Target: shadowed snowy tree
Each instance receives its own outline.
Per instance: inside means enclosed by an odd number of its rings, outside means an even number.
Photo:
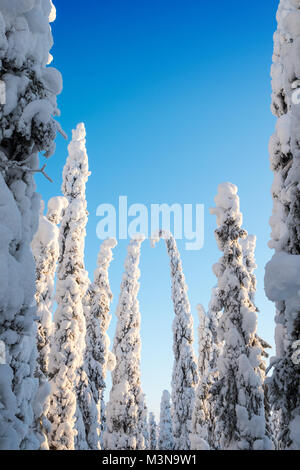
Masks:
[[[192,419],[191,448],[195,450],[207,450],[210,448],[217,448],[213,433],[215,421],[213,402],[214,398],[211,393],[211,389],[216,380],[217,375],[216,366],[217,368],[218,349],[216,339],[216,326],[212,309],[207,316],[201,304],[198,307],[199,324],[198,331],[199,357],[198,361],[199,381],[195,395],[195,401]]]
[[[128,247],[128,253],[125,263],[125,270],[121,286],[121,290],[116,314],[118,319],[114,341],[113,351],[116,359],[116,366],[112,374],[112,387],[106,410],[106,428],[103,441],[105,449],[114,450],[136,450],[145,448],[143,427],[144,396],[141,389],[140,370],[140,352],[141,348],[140,333],[140,315],[137,297],[139,289],[139,281],[140,272],[138,267],[139,263],[142,238],[133,238]]]
[[[157,450],[157,425],[155,419],[154,413],[150,412],[149,417],[149,450]]]
[[[103,394],[106,386],[105,381],[107,370],[113,370],[115,363],[115,357],[109,350],[110,341],[107,332],[111,320],[110,309],[110,305],[112,301],[112,295],[109,282],[108,272],[110,264],[113,258],[112,251],[117,244],[116,239],[107,239],[101,245],[98,257],[98,265],[94,275],[94,281],[89,287],[84,299],[84,306],[86,321],[86,346],[84,368],[88,381],[84,380],[81,386],[79,397],[79,405],[85,426],[86,440],[90,449],[100,449],[102,446],[102,434],[105,429],[105,407]]]
[[[53,328],[52,313],[54,298],[54,284],[55,274],[59,253],[59,230],[57,226],[60,222],[64,211],[67,206],[67,200],[62,197],[55,197],[49,200],[47,216],[43,215],[44,204],[42,204],[38,230],[35,235],[32,244],[32,250],[34,255],[36,266],[36,298],[38,322],[37,335],[37,346],[38,352],[36,376],[39,380],[39,390],[38,395],[48,397],[44,400],[36,400],[37,429],[41,435],[42,440],[41,449],[48,450],[48,439],[47,435],[50,430],[50,424],[47,418],[47,414],[49,410],[50,392],[50,386],[48,381],[49,367],[49,360]],[[44,404],[38,409],[38,404]]]
[[[271,410],[268,395],[267,387],[265,383],[266,375],[266,360],[269,356],[266,350],[271,349],[270,345],[256,334],[255,338],[253,340],[253,347],[255,345],[261,349],[260,365],[259,366],[261,377],[264,389],[264,400],[266,424],[267,435],[272,439],[274,445],[276,445],[276,441],[273,436],[271,420]],[[256,236],[252,235],[249,235],[240,241],[243,255],[243,263],[247,270],[251,281],[249,289],[249,298],[254,305],[256,289],[256,277],[254,272],[257,267],[255,260]],[[257,313],[258,309],[256,309]]]
[[[214,271],[218,279],[218,295],[223,312],[219,322],[218,331],[219,341],[224,341],[222,353],[218,360],[219,378],[213,389],[216,395],[215,408],[217,423],[215,430],[217,441],[222,449],[259,450],[272,448],[272,444],[267,435],[265,418],[263,386],[260,369],[262,350],[256,339],[257,317],[256,308],[251,299],[252,280],[243,262],[241,246],[239,240],[245,238],[248,234],[241,228],[242,220],[237,193],[237,187],[229,183],[219,184],[218,193],[215,198],[216,208],[211,209],[211,213],[216,215],[218,228],[215,232],[218,247],[225,254],[214,267]]]
[[[158,441],[158,450],[174,450],[174,443],[172,422],[171,411],[171,398],[170,393],[166,390],[164,390],[162,396],[160,408],[159,436]]]
[[[39,394],[38,381],[34,376],[37,364],[36,335],[34,296],[35,292],[35,267],[30,245],[38,225],[40,198],[35,192],[34,173],[39,171],[39,152],[45,151],[45,157],[50,157],[55,147],[54,140],[59,126],[52,117],[58,115],[56,95],[60,93],[62,86],[61,76],[55,69],[47,66],[51,62],[49,52],[53,42],[49,21],[55,20],[55,10],[50,0],[39,1],[31,0],[0,0],[0,59],[1,63],[0,78],[5,87],[5,104],[0,106],[0,276],[0,340],[5,344],[6,364],[0,364],[0,449],[37,449],[40,445],[40,437],[35,430],[35,410],[39,411],[43,405],[43,394]]]
[[[63,173],[62,191],[69,204],[64,214],[60,227],[60,234],[59,238],[60,252],[57,273],[56,297],[57,307],[54,317],[55,329],[53,337],[53,344],[50,357],[51,397],[51,406],[49,414],[51,425],[51,433],[49,437],[50,448],[54,450],[71,450],[75,448],[86,448],[87,444],[77,440],[84,439],[85,435],[81,416],[78,416],[77,401],[77,394],[79,387],[79,383],[83,378],[81,369],[83,365],[86,329],[82,301],[88,285],[88,280],[84,265],[84,244],[86,232],[87,214],[85,192],[86,183],[89,175],[88,166],[88,159],[85,146],[86,142],[85,138],[86,134],[84,124],[79,124],[73,132],[73,138],[68,148],[69,153]]]
[[[271,137],[269,149],[271,164],[274,175],[274,181],[272,186],[273,212],[270,223],[272,229],[270,247],[275,249],[275,254],[266,268],[265,289],[270,300],[276,302],[275,332],[276,350],[276,357],[271,360],[274,367],[272,378],[267,380],[271,403],[276,414],[280,431],[278,438],[280,449],[300,449],[300,299],[299,295],[300,253],[300,149],[299,141],[300,125],[299,87],[300,83],[300,0],[281,0],[277,14],[278,27],[274,37],[274,49],[272,71],[272,110],[274,115],[278,117],[275,134]]]
[[[149,449],[150,439],[149,433],[148,418],[148,411],[146,403],[146,398],[145,394],[141,394],[143,395],[139,401],[139,426],[140,430],[138,442],[138,448],[142,447],[145,449]]]
[[[160,238],[164,238],[170,260],[172,287],[172,299],[174,308],[175,318],[173,324],[173,342],[174,362],[172,378],[172,415],[173,423],[174,445],[176,450],[185,450],[190,448],[190,436],[192,413],[194,402],[195,390],[198,380],[197,368],[196,361],[193,350],[193,322],[182,265],[179,252],[174,237],[169,233],[160,231],[158,236],[153,235],[152,242],[154,245]]]

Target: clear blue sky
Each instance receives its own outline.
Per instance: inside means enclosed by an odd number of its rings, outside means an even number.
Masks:
[[[273,132],[275,121],[270,112],[270,70],[278,0],[102,0],[71,1],[54,0],[57,10],[57,19],[53,26],[55,44],[52,50],[54,65],[63,73],[64,89],[58,101],[62,114],[60,121],[68,136],[77,123],[83,121],[87,129],[87,144],[91,173],[87,188],[89,219],[86,243],[86,266],[92,279],[100,243],[96,236],[96,207],[102,203],[116,204],[120,195],[128,195],[128,203],[205,203],[205,244],[201,251],[184,251],[184,242],[179,242],[195,324],[195,338],[197,325],[196,306],[200,301],[206,308],[216,279],[212,272],[212,266],[220,256],[214,239],[215,217],[209,214],[219,182],[230,181],[238,186],[245,228],[258,236],[256,257],[258,285],[257,304],[260,309],[259,333],[273,345],[274,327],[274,306],[265,299],[263,287],[264,266],[273,253],[267,248],[270,231],[268,223],[272,207],[270,191],[272,174],[269,168],[268,139]],[[153,250],[147,240],[143,246],[141,262],[141,287],[139,296],[142,319],[142,384],[149,408],[158,414],[161,391],[170,387],[173,360],[171,327],[173,318],[168,260],[163,242]],[[48,163],[47,172],[56,181],[52,184],[37,175],[38,190],[45,199],[60,194],[61,174],[67,153],[67,143],[58,137],[56,154]],[[127,242],[121,241],[116,251],[110,274],[114,300],[112,311],[114,317],[122,274]],[[116,324],[113,318],[109,332],[112,339]]]

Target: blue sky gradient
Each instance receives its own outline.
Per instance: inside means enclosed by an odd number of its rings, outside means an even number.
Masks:
[[[270,189],[273,176],[269,168],[268,143],[276,122],[270,111],[270,70],[278,0],[214,0],[98,0],[76,1],[55,0],[57,19],[53,25],[54,45],[52,52],[54,59],[53,65],[61,71],[64,81],[64,90],[58,101],[62,114],[60,121],[68,136],[77,123],[83,121],[87,130],[87,144],[91,174],[87,188],[89,219],[86,243],[86,266],[92,279],[100,243],[96,236],[96,208],[101,203],[117,204],[119,195],[127,195],[129,204],[142,203],[150,207],[151,203],[205,204],[205,244],[201,251],[185,251],[183,241],[177,242],[181,253],[195,324],[195,340],[197,323],[196,305],[200,302],[207,307],[216,279],[212,272],[212,265],[221,257],[214,240],[215,218],[209,214],[219,182],[230,181],[238,186],[245,229],[257,235],[258,292],[257,303],[260,310],[259,333],[273,345],[274,327],[274,306],[266,300],[263,288],[264,266],[273,253],[267,247],[270,231],[268,223],[272,208]],[[163,242],[153,249],[147,240],[142,248],[140,303],[142,319],[142,384],[149,408],[158,414],[161,392],[166,388],[170,389],[173,359],[172,348],[172,328],[173,314],[168,260]],[[56,155],[50,159],[46,170],[55,181],[52,185],[38,175],[37,185],[45,200],[60,193],[61,175],[67,152],[67,143],[58,137]],[[117,247],[110,274],[114,300],[112,310],[113,318],[118,298],[127,242],[122,240]],[[115,328],[115,317],[109,331],[112,339]]]

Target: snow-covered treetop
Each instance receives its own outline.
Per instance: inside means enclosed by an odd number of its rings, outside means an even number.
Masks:
[[[86,133],[84,123],[79,123],[74,131],[72,131],[72,140],[69,145],[68,148],[69,155],[63,171],[63,179],[62,192],[67,198],[70,197],[74,199],[81,195],[83,198],[85,194],[85,187],[88,177],[90,174],[88,170],[88,158],[86,150]]]
[[[217,215],[217,224],[219,228],[226,220],[230,216],[236,220],[237,224],[242,225],[242,215],[240,211],[240,207],[239,198],[237,194],[238,190],[237,186],[231,183],[223,183],[218,186],[218,192],[214,199],[217,207],[210,209],[211,214]]]

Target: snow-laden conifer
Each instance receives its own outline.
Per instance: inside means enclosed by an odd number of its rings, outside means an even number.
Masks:
[[[37,337],[38,357],[38,361],[41,372],[47,377],[49,370],[49,359],[51,343],[52,328],[53,324],[52,319],[52,312],[54,300],[54,287],[56,267],[59,255],[59,230],[58,226],[60,223],[63,213],[67,206],[67,200],[63,197],[54,197],[49,200],[47,214],[45,217],[41,211],[39,219],[39,226],[32,243],[32,250],[34,255],[36,267],[36,293],[35,295],[37,307],[37,316],[39,316]]]
[[[164,390],[162,395],[160,407],[159,435],[158,438],[158,450],[173,450],[174,448],[173,428],[172,424],[171,407],[171,398],[170,393],[166,390]]]
[[[218,279],[218,295],[223,312],[219,321],[218,332],[219,341],[224,342],[221,355],[218,361],[219,377],[213,391],[216,395],[215,408],[217,423],[215,431],[217,441],[222,449],[252,449],[256,450],[272,448],[272,444],[267,435],[264,405],[264,398],[263,387],[260,369],[262,350],[256,339],[257,317],[256,308],[250,298],[249,293],[252,281],[248,271],[243,263],[242,250],[239,240],[244,238],[248,235],[242,228],[242,216],[239,206],[239,199],[237,195],[237,187],[229,183],[220,184],[215,199],[216,207],[210,211],[216,215],[218,228],[215,233],[218,246],[224,255],[214,267],[214,271]]]
[[[86,321],[86,345],[84,365],[85,376],[86,380],[81,384],[79,396],[79,404],[85,428],[86,440],[90,449],[100,449],[102,446],[103,431],[105,430],[105,406],[103,394],[106,386],[105,381],[107,370],[113,370],[115,363],[115,359],[113,354],[109,350],[110,341],[107,332],[111,320],[110,307],[112,300],[112,295],[109,282],[108,270],[113,257],[112,250],[117,244],[116,239],[106,239],[101,245],[98,257],[97,268],[94,274],[94,281],[89,287],[84,299],[84,306]]]
[[[256,334],[256,335],[253,341],[253,346],[255,345],[261,349],[260,365],[259,368],[264,389],[264,400],[267,434],[275,445],[276,442],[272,431],[271,410],[268,395],[268,390],[265,383],[266,375],[266,360],[269,356],[266,349],[271,349],[271,346],[263,339]],[[251,281],[249,288],[249,297],[254,306],[257,281],[254,272],[257,267],[255,259],[256,237],[255,235],[249,235],[240,241],[243,255],[243,263],[247,270]]]
[[[118,319],[114,341],[113,350],[116,360],[116,365],[112,375],[112,387],[106,409],[106,430],[104,434],[104,448],[111,450],[128,450],[145,449],[145,444],[142,430],[142,412],[144,408],[143,402],[144,398],[141,387],[140,370],[140,352],[141,348],[140,333],[140,318],[139,303],[137,299],[139,288],[138,280],[140,276],[139,265],[142,238],[134,237],[128,247],[128,253],[125,262],[125,271],[122,279],[120,296],[116,314]]]
[[[152,240],[154,244],[160,238],[164,237],[170,262],[172,286],[172,298],[175,316],[173,324],[173,341],[174,363],[172,377],[172,412],[174,443],[175,450],[185,450],[190,448],[190,436],[192,413],[194,404],[195,388],[198,382],[197,366],[193,348],[193,320],[189,301],[187,293],[187,287],[182,268],[182,264],[179,251],[175,240],[171,233],[160,231],[159,235],[154,234]]]
[[[213,319],[213,314],[211,310],[208,315],[200,304],[197,308],[199,319],[198,333],[199,355],[198,361],[199,383],[196,389],[195,396],[195,401],[192,418],[191,448],[195,450],[207,450],[210,448],[217,448],[217,444],[214,437],[214,426],[215,422],[214,409],[214,397],[211,392],[212,386],[216,382],[217,372],[216,368],[218,355],[216,339],[216,328]]]
[[[49,439],[50,448],[57,450],[70,450],[76,447],[85,448],[86,443],[78,442],[77,433],[81,440],[84,433],[83,424],[77,414],[77,396],[84,356],[86,327],[82,302],[88,285],[87,274],[84,267],[84,244],[86,232],[87,214],[85,191],[86,183],[89,175],[88,166],[88,159],[85,146],[86,131],[83,124],[79,124],[73,132],[73,138],[68,148],[69,154],[63,172],[63,178],[62,191],[69,204],[61,221],[59,238],[60,250],[57,273],[56,297],[57,307],[54,316],[54,327],[53,342],[49,365],[51,381],[51,406],[49,416],[51,423],[51,431]]]
[[[63,197],[54,197],[48,201],[48,211],[46,216],[43,215],[44,203],[42,203],[38,229],[34,237],[32,244],[32,250],[34,255],[36,267],[36,292],[35,296],[37,308],[37,348],[38,352],[37,363],[36,376],[39,380],[39,388],[38,395],[46,397],[45,400],[37,400],[35,408],[37,432],[41,435],[41,449],[48,450],[48,439],[47,435],[50,430],[50,424],[47,418],[48,410],[49,412],[50,392],[48,379],[49,369],[49,360],[53,328],[52,313],[54,298],[54,288],[55,274],[59,253],[59,230],[57,225],[59,224],[64,211],[67,205],[67,200]]]
[[[140,448],[149,449],[150,441],[149,431],[148,418],[148,411],[146,403],[146,397],[143,393],[139,400],[139,408],[138,412],[139,418],[139,438],[137,442],[137,448]]]
[[[149,450],[157,450],[157,426],[154,413],[152,412],[150,412],[149,417]]]
[[[300,353],[300,299],[299,294],[300,254],[300,158],[299,142],[300,122],[299,90],[300,84],[300,61],[299,57],[300,43],[300,0],[281,0],[277,14],[278,27],[274,37],[274,49],[272,71],[272,110],[274,115],[278,117],[275,133],[271,138],[269,147],[270,153],[271,167],[274,173],[274,179],[272,187],[273,211],[270,221],[272,231],[269,246],[275,250],[275,254],[266,268],[265,287],[268,298],[276,303],[275,331],[276,357],[271,360],[274,366],[272,378],[267,382],[274,411],[281,417],[279,439],[280,449],[300,449],[300,367],[297,357]]]
[[[34,304],[35,284],[35,267],[30,245],[38,224],[40,200],[35,191],[34,173],[39,171],[39,152],[45,151],[45,157],[50,157],[55,147],[54,141],[58,127],[52,116],[58,115],[56,95],[60,93],[62,86],[61,76],[57,70],[47,66],[53,41],[49,21],[55,20],[55,10],[50,0],[39,1],[27,0],[0,0],[0,59],[1,63],[0,78],[6,104],[0,106],[0,276],[0,339],[5,345],[6,364],[0,365],[0,449],[38,449],[41,443],[35,428],[35,411],[39,411],[42,406],[43,396],[38,394],[38,381],[34,376],[36,369],[36,326],[34,322],[36,311]]]

